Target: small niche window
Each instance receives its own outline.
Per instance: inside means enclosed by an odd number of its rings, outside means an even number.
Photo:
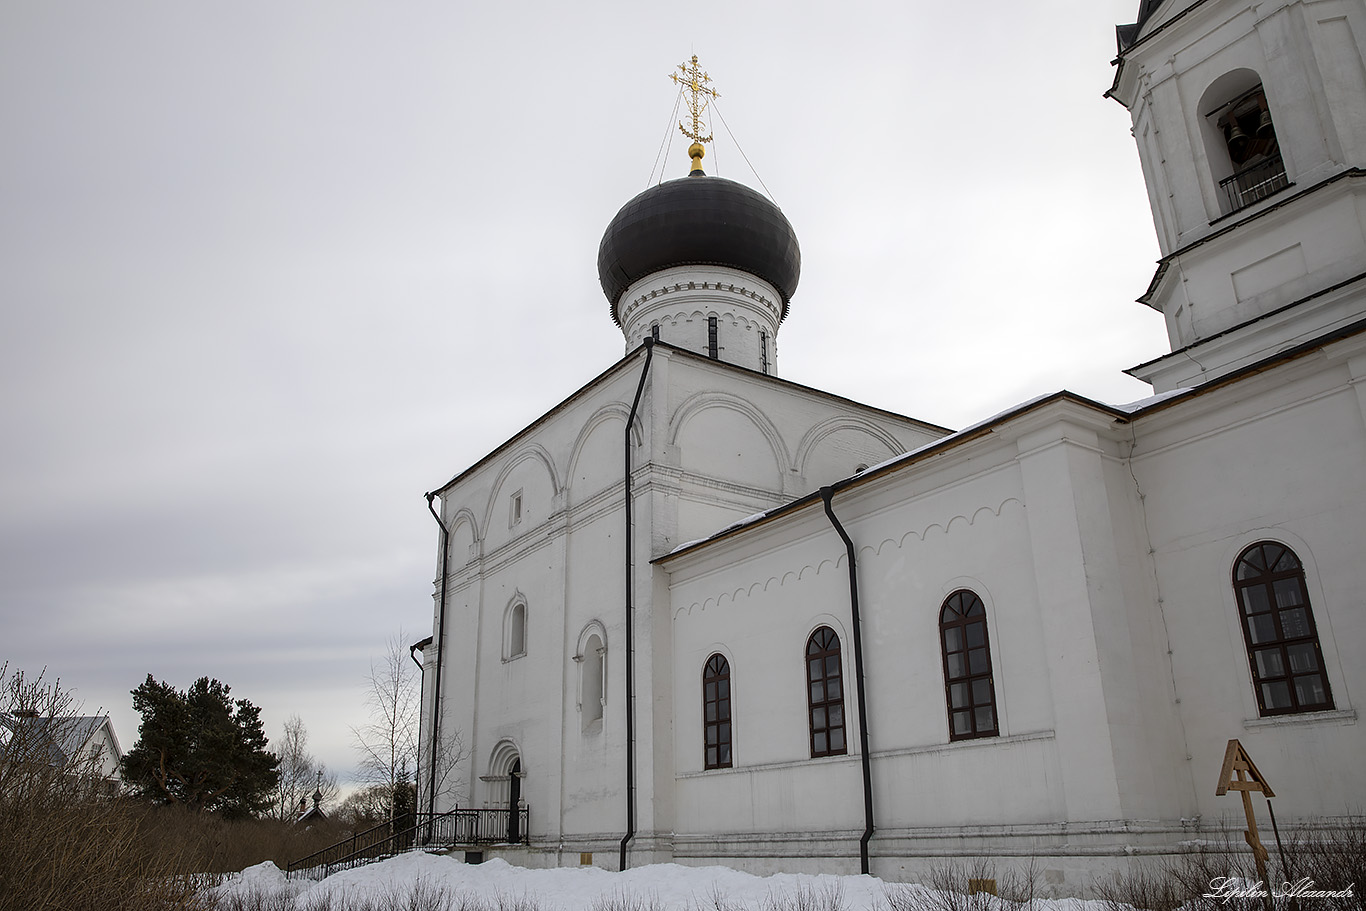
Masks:
[[[605,684],[606,654],[605,635],[600,625],[595,622],[580,637],[581,645],[579,653],[573,656],[579,667],[579,707],[582,733],[587,734],[602,730],[606,690]]]
[[[1235,566],[1233,583],[1241,611],[1241,622],[1260,713],[1264,716],[1328,710],[1334,707],[1301,562],[1289,547],[1270,541],[1254,544],[1241,554]]]
[[[1213,127],[1223,149],[1211,154],[1219,185],[1221,210],[1226,214],[1245,208],[1290,186],[1268,102],[1261,83],[1236,93],[1231,100],[1224,101],[1206,115]],[[1230,87],[1255,76],[1251,71],[1240,71],[1230,75]],[[1229,168],[1220,167],[1224,157],[1228,161]],[[1218,90],[1213,88],[1207,97]]]
[[[760,329],[759,336],[762,372],[766,375],[770,373],[770,368],[768,346],[768,335],[766,331]]]
[[[651,325],[651,336],[654,341],[660,341],[660,325],[657,323]]]
[[[821,627],[811,634],[806,648],[807,682],[809,709],[810,749],[812,758],[847,754],[846,744],[840,642],[836,633],[828,627]]]
[[[996,736],[998,729],[985,608],[980,597],[971,591],[961,590],[950,595],[942,606],[939,622],[951,740]]]
[[[510,602],[505,615],[504,628],[504,661],[509,661],[524,656],[526,652],[526,602],[519,597]]]
[[[713,654],[706,663],[703,675],[705,769],[732,768],[731,749],[731,709],[730,668],[727,660],[723,655]]]
[[[509,505],[509,523],[510,527],[516,526],[522,521],[523,515],[523,492],[520,489],[511,495]]]
[[[718,358],[718,319],[715,315],[708,318],[708,357],[714,359]]]

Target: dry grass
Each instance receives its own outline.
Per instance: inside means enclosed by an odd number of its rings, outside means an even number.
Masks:
[[[1097,896],[1113,911],[1178,911],[1264,911],[1265,901],[1257,897],[1213,897],[1211,883],[1232,879],[1253,888],[1259,879],[1252,857],[1239,832],[1224,832],[1220,841],[1198,847],[1177,860],[1163,864],[1144,866],[1097,884]],[[1352,895],[1334,898],[1319,897],[1300,899],[1288,895],[1275,898],[1273,904],[1277,911],[1366,911],[1366,820],[1356,817],[1333,827],[1296,828],[1284,841],[1284,858],[1270,837],[1268,873],[1274,893],[1285,891],[1286,885],[1309,880],[1317,890],[1339,891],[1351,888]]]
[[[884,891],[884,900],[890,911],[999,911],[1018,906],[1028,908],[1035,899],[1038,879],[1035,863],[1032,858],[1022,870],[1007,868],[999,870],[990,860],[979,859],[965,862],[946,862],[932,867],[923,884],[911,885],[888,885]],[[997,894],[974,889],[973,882],[984,880],[995,881]]]
[[[794,890],[778,894],[770,893],[765,899],[763,905],[764,911],[845,911],[846,906],[842,886],[837,882],[822,886],[800,884]]]

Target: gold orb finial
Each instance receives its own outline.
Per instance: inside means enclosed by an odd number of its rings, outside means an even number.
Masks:
[[[711,133],[705,136],[701,135],[701,121],[711,99],[719,97],[719,92],[708,85],[711,81],[709,74],[700,69],[697,55],[693,55],[690,64],[680,64],[677,68],[680,73],[671,73],[671,79],[676,83],[681,83],[687,95],[687,101],[692,127],[690,131],[681,121],[678,126],[683,134],[694,141],[688,150],[692,165],[692,172],[702,172],[701,160],[705,153],[703,144],[713,140]]]
[[[702,160],[705,155],[705,148],[700,142],[695,142],[689,147],[688,151],[691,161],[690,173],[703,172]]]

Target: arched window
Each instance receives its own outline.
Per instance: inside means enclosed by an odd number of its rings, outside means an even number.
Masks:
[[[703,676],[705,769],[731,768],[732,764],[731,751],[731,712],[730,669],[727,659],[719,654],[713,654],[705,664]]]
[[[1293,550],[1277,542],[1258,542],[1241,553],[1235,566],[1233,583],[1241,610],[1242,626],[1260,712],[1263,716],[1327,710],[1334,708],[1301,563]]]
[[[519,595],[509,605],[505,613],[504,624],[504,661],[509,661],[523,656],[526,652],[526,603]]]
[[[581,716],[581,731],[586,734],[601,730],[606,695],[605,680],[605,633],[599,624],[594,622],[580,635],[580,652],[573,656],[579,667],[579,709]]]
[[[828,627],[821,627],[812,634],[807,643],[806,652],[809,709],[810,749],[812,758],[847,753],[846,747],[840,642],[835,632]]]
[[[998,729],[985,609],[980,597],[971,591],[962,590],[952,593],[942,606],[939,623],[951,741],[998,735]]]

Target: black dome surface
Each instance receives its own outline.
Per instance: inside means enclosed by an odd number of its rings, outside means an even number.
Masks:
[[[601,285],[612,307],[614,320],[620,297],[631,284],[655,272],[675,266],[696,265],[726,266],[754,275],[774,286],[782,297],[782,317],[786,316],[788,305],[800,278],[800,250],[794,230],[777,206],[755,190],[728,179],[699,174],[662,183],[643,192],[624,205],[608,226],[599,247],[598,268]]]

